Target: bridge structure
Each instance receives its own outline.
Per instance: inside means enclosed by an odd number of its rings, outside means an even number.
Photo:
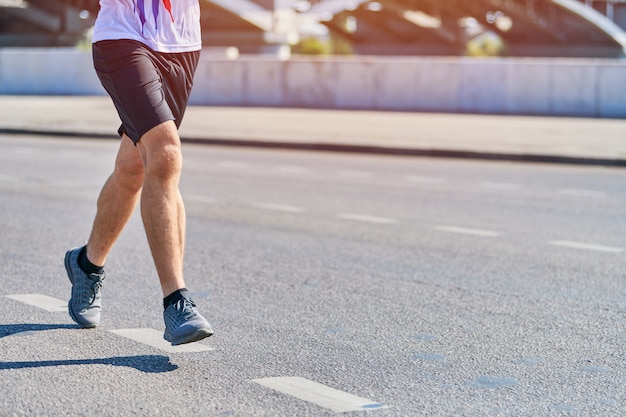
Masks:
[[[244,53],[264,52],[276,47],[293,45],[309,33],[315,32],[315,36],[327,36],[348,43],[355,54],[398,55],[462,55],[467,53],[468,44],[478,39],[487,44],[501,42],[499,53],[512,56],[624,57],[626,47],[626,0],[318,0],[200,0],[202,15],[203,41],[206,46],[234,46]],[[68,46],[87,41],[99,7],[98,0],[0,0],[0,47],[17,46]]]
[[[619,57],[624,55],[626,36],[623,28],[609,18],[622,10],[626,13],[626,1],[535,0],[385,0],[375,1],[361,0],[353,2],[350,8],[342,8],[342,1],[332,0],[318,4],[311,12],[319,14],[320,21],[328,27],[331,32],[349,41],[357,53],[384,55],[454,55],[463,54],[472,38],[488,33],[503,43],[505,54],[515,56],[550,56]],[[611,13],[608,3],[613,8]]]
[[[591,7],[608,17],[611,20],[617,23],[622,28],[626,27],[626,0],[578,0]]]

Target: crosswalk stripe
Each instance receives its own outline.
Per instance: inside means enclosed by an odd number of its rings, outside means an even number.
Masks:
[[[373,177],[373,174],[370,172],[351,170],[342,170],[338,173],[342,176],[350,178],[361,179],[367,179]]]
[[[600,252],[615,253],[619,253],[624,252],[624,248],[615,247],[593,244],[580,242],[566,241],[550,241],[549,244],[555,246],[565,247],[569,248],[586,250]]]
[[[455,226],[446,226],[443,225],[439,226],[435,226],[435,229],[440,231],[452,233],[470,235],[484,237],[496,237],[501,236],[499,232],[477,229],[468,228]]]
[[[192,194],[185,196],[185,200],[190,201],[205,203],[215,203],[217,200],[215,198],[196,194],[195,194]]]
[[[67,305],[67,301],[60,300],[58,299],[41,294],[16,294],[14,295],[7,295],[6,297],[23,303],[29,305],[51,312],[66,312],[68,308]]]
[[[341,219],[371,223],[386,224],[392,224],[399,223],[397,219],[385,217],[368,215],[364,214],[350,213],[338,213],[336,216]]]
[[[558,194],[566,196],[578,197],[595,198],[603,198],[607,195],[603,192],[594,190],[578,189],[558,189]]]
[[[308,172],[309,171],[307,168],[299,166],[282,165],[275,168],[279,171],[279,172],[289,174],[303,174]]]
[[[0,181],[13,182],[18,182],[19,180],[19,178],[15,176],[10,175],[0,174]]]
[[[359,411],[389,408],[383,404],[379,403],[363,398],[299,377],[275,377],[251,380],[255,383],[291,396],[301,400],[309,402],[330,410],[336,413],[340,413],[354,411]]]
[[[196,352],[212,351],[216,349],[199,343],[190,343],[182,345],[173,346],[168,342],[163,339],[163,333],[157,330],[148,328],[139,328],[135,329],[123,329],[109,330],[110,332],[146,345],[151,346],[169,353]]]
[[[521,185],[513,183],[496,182],[486,181],[480,183],[480,187],[485,189],[505,191],[516,191],[522,189]]]
[[[239,170],[240,169],[247,169],[249,166],[249,164],[245,162],[235,161],[229,161],[223,160],[225,161],[218,161],[216,165],[222,168]]]
[[[253,207],[266,210],[286,212],[293,213],[300,213],[305,211],[305,209],[301,207],[297,206],[287,205],[283,204],[267,203],[253,203]]]
[[[437,185],[445,183],[446,181],[444,178],[440,177],[422,176],[414,175],[410,175],[406,177],[406,180],[412,183],[424,184],[429,185]]]

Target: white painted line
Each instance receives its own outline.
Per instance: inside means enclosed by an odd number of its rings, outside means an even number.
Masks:
[[[110,332],[135,341],[164,351],[170,353],[197,352],[212,351],[216,349],[199,343],[190,343],[176,346],[172,346],[170,343],[163,339],[163,332],[154,329],[144,328],[139,328],[137,329],[125,329],[109,330]]]
[[[276,377],[274,378],[268,378],[252,380],[255,383],[291,396],[301,400],[309,402],[338,413],[389,408],[383,404],[363,398],[299,377]]]
[[[373,174],[370,172],[351,170],[341,170],[340,172],[339,170],[339,175],[346,177],[352,178],[365,179],[372,178]]]
[[[580,242],[566,241],[551,241],[547,243],[554,246],[593,251],[611,253],[620,253],[626,250],[623,248],[615,247],[593,244]]]
[[[232,169],[245,169],[249,167],[249,164],[245,163],[246,162],[232,161],[218,161],[216,165],[219,167],[223,168]]]
[[[303,174],[308,172],[310,171],[306,168],[299,166],[294,166],[282,165],[284,166],[280,166],[276,167],[277,171],[287,174]]]
[[[432,185],[437,184],[443,184],[445,181],[445,179],[440,177],[422,176],[412,175],[406,176],[406,180],[413,183],[426,184]]]
[[[61,157],[63,157],[59,159],[71,158],[82,159],[87,159],[93,156],[93,153],[85,151],[73,150],[66,150],[61,153]]]
[[[188,195],[184,197],[185,200],[198,202],[207,203],[213,203],[217,201],[215,198],[205,196],[201,195],[193,194],[192,195]]]
[[[37,153],[33,148],[19,147],[14,147],[12,151],[13,154],[29,155],[33,155]]]
[[[13,182],[17,182],[21,180],[18,177],[9,175],[0,174],[0,181]]]
[[[253,203],[254,207],[266,210],[279,211],[283,212],[298,213],[304,212],[305,210],[304,208],[296,206],[287,205],[271,203]]]
[[[435,229],[440,231],[452,233],[470,235],[482,237],[497,237],[502,234],[498,232],[485,230],[468,228],[463,227],[442,225],[440,226],[435,226]]]
[[[568,196],[578,197],[591,198],[605,198],[606,194],[603,192],[593,190],[577,189],[560,189],[557,194]]]
[[[57,181],[54,180],[50,181],[45,181],[46,184],[53,187],[68,188],[73,189],[80,188],[84,188],[84,185],[78,182],[72,181]]]
[[[522,189],[521,185],[513,183],[495,182],[486,181],[480,183],[480,187],[485,189],[503,191],[516,191]]]
[[[23,303],[29,305],[51,312],[68,312],[68,302],[51,297],[41,294],[17,294],[15,295],[7,295],[6,297]]]
[[[398,223],[398,220],[391,218],[362,214],[349,213],[340,213],[335,216],[341,219],[373,223],[384,224],[393,224]]]

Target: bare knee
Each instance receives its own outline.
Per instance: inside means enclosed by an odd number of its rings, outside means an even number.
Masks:
[[[144,171],[146,176],[161,181],[178,180],[182,167],[182,150],[178,133],[173,123],[167,123],[154,128],[142,137],[138,145],[142,154]]]
[[[144,168],[140,153],[132,144],[129,139],[123,137],[122,141],[127,139],[128,143],[123,143],[115,163],[115,167],[114,176],[118,186],[132,193],[138,192],[142,187],[144,176]]]

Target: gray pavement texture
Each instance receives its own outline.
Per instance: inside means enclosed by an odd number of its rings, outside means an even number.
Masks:
[[[369,111],[345,111],[314,109],[227,107],[190,106],[180,132],[184,141],[233,146],[308,149],[407,155],[509,160],[626,166],[626,120],[617,119],[564,118],[529,116],[417,113]],[[119,121],[109,97],[0,96],[0,132],[90,137],[113,137]]]
[[[623,417],[626,413],[626,272],[625,170],[618,168],[494,162],[219,147],[190,144],[184,147],[185,167],[180,186],[187,210],[186,279],[197,303],[217,333],[201,343],[214,351],[171,353],[118,335],[118,330],[163,329],[160,292],[139,214],[135,213],[107,262],[107,278],[103,291],[103,322],[97,329],[78,330],[65,311],[49,312],[6,297],[18,294],[43,294],[65,303],[71,290],[62,264],[65,249],[81,243],[90,229],[99,188],[109,174],[117,151],[117,141],[0,134],[0,380],[0,416],[68,416],[331,417],[497,417]],[[389,407],[384,409],[340,413],[259,385],[254,380],[297,376]]]

